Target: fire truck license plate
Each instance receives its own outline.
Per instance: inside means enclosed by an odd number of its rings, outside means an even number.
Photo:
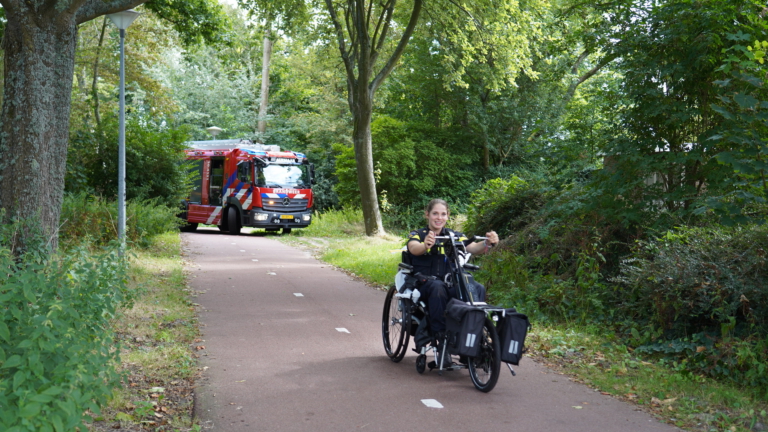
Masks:
[[[280,218],[283,219],[294,219],[294,216],[292,215],[281,215]]]

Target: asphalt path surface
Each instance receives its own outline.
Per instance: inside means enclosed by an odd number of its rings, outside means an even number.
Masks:
[[[503,364],[498,384],[491,393],[481,393],[474,388],[466,370],[417,374],[412,348],[400,363],[392,363],[384,353],[381,334],[381,317],[385,294],[313,258],[308,252],[285,245],[269,236],[248,235],[232,236],[201,228],[198,232],[181,234],[189,258],[190,286],[199,293],[202,348],[198,351],[204,372],[196,390],[195,413],[205,430],[233,432],[248,431],[570,431],[678,431],[635,408],[573,381],[525,358],[513,377]],[[430,399],[436,401],[442,408],[429,407]]]

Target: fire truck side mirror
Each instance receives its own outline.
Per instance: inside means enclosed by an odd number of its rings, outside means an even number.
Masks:
[[[311,184],[315,184],[315,168],[314,164],[310,163],[309,166],[310,182]]]

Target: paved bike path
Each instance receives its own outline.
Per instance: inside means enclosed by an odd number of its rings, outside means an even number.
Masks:
[[[466,370],[446,372],[440,377],[435,370],[419,375],[415,369],[415,354],[410,350],[401,363],[392,363],[384,353],[381,340],[381,315],[385,292],[373,289],[311,257],[307,252],[292,248],[268,237],[251,235],[231,236],[205,229],[182,235],[190,266],[190,287],[201,292],[197,300],[201,307],[202,340],[201,364],[205,369],[197,387],[195,413],[205,430],[234,432],[247,431],[490,431],[513,430],[544,431],[672,431],[677,430],[632,407],[567,379],[526,358],[513,376],[503,367],[497,386],[488,395],[475,390]],[[421,400],[435,399],[443,408],[429,408]]]

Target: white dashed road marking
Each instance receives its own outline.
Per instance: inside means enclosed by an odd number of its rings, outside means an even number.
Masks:
[[[443,408],[443,405],[436,400],[434,399],[422,399],[421,402],[425,405],[430,408]]]
[[[336,330],[339,332],[352,334],[345,328],[336,328]]]
[[[294,296],[298,297],[302,297],[305,296],[301,293],[294,293]]]

